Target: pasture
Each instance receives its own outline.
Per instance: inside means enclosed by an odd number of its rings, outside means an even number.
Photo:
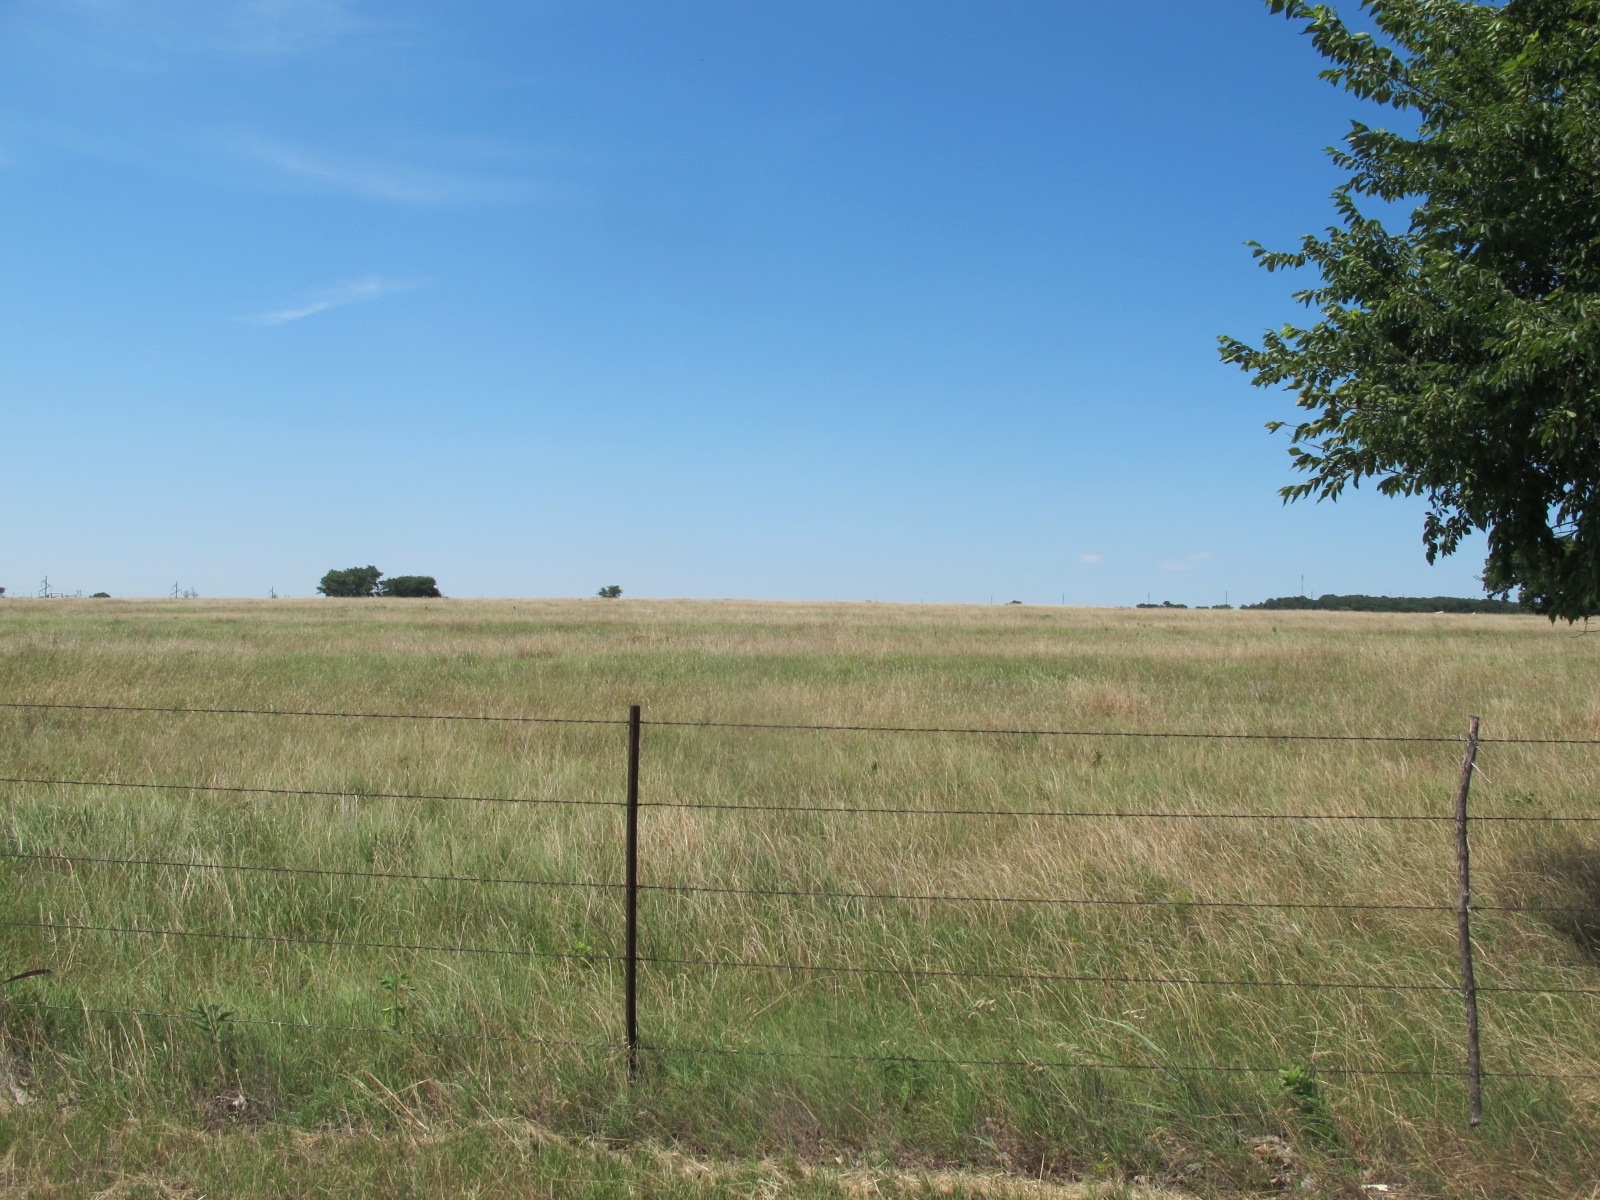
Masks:
[[[1073,1194],[1163,1188],[1200,1196],[1294,1188],[1298,1194],[1587,1195],[1600,1169],[1600,825],[1547,817],[1599,817],[1600,745],[1503,743],[1496,738],[1600,739],[1600,641],[1532,617],[632,601],[7,601],[0,605],[0,701],[251,713],[0,707],[0,776],[3,798],[0,976],[49,968],[4,990],[0,1187],[18,1195],[613,1195]],[[1484,1123],[1466,1127],[1452,831],[1449,817],[1468,714],[1485,721],[1473,798],[1474,824],[1475,934],[1483,1009]],[[642,704],[639,1076],[630,1082],[621,1040],[623,718]],[[281,715],[290,712],[570,718],[599,724]],[[1370,741],[1119,736],[1195,732],[1443,739]],[[904,732],[908,729],[1074,730],[1071,735]]]

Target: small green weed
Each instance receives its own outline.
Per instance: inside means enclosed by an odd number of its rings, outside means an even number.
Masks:
[[[1297,1065],[1278,1070],[1280,1081],[1285,1092],[1298,1108],[1305,1130],[1319,1140],[1330,1143],[1338,1141],[1337,1132],[1324,1092],[1310,1067]]]
[[[403,973],[388,973],[380,978],[380,987],[390,996],[390,1002],[381,1009],[386,1025],[391,1031],[399,1032],[408,1020],[411,1012],[409,997],[415,990],[408,976]]]

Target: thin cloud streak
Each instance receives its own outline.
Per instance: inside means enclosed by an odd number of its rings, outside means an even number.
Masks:
[[[154,70],[171,59],[231,55],[278,58],[319,52],[352,35],[370,34],[384,27],[356,14],[347,0],[24,0],[24,32],[37,43],[52,50],[91,54],[100,65],[141,71]]]
[[[344,159],[317,154],[289,144],[250,138],[236,145],[237,152],[281,175],[319,188],[361,198],[416,204],[456,203],[477,201],[508,202],[530,199],[548,193],[548,189],[531,181],[494,178],[364,159]]]
[[[1162,561],[1160,565],[1161,570],[1171,572],[1180,572],[1193,570],[1213,556],[1210,551],[1192,554],[1181,560],[1169,559]]]
[[[276,326],[303,319],[328,310],[377,299],[387,295],[414,290],[425,285],[424,281],[388,279],[380,276],[368,276],[329,289],[316,298],[302,305],[278,310],[242,319],[249,323],[264,326]]]

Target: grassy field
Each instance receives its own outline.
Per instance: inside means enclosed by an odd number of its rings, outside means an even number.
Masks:
[[[1600,738],[1600,641],[1526,617],[614,601],[8,601],[0,605],[0,700],[52,703],[595,718],[616,722],[641,702],[644,729],[641,948],[641,976],[642,1073],[630,1084],[621,1052],[622,726],[0,709],[0,775],[323,792],[328,796],[4,783],[0,974],[52,970],[6,987],[0,1067],[0,1195],[1067,1195],[1128,1192],[1349,1194],[1587,1196],[1600,1176],[1600,994],[1485,993],[1485,1123],[1466,1128],[1450,825],[1435,821],[1191,820],[1138,813],[1449,815],[1460,744],[1011,736],[693,727],[708,722],[1458,737],[1476,712],[1488,737]],[[1600,989],[1600,825],[1517,820],[1474,828],[1479,983],[1487,987]],[[1600,746],[1490,745],[1481,751],[1475,814],[1599,816]],[[1136,814],[1122,818],[773,811],[828,807]],[[1063,904],[936,900],[937,895],[1117,903]],[[515,797],[589,804],[503,804],[438,796]],[[186,864],[295,868],[295,874]]]

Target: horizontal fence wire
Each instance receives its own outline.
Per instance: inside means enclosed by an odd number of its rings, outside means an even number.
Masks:
[[[533,1035],[502,1035],[431,1030],[404,1030],[387,1027],[328,1024],[242,1017],[235,1015],[227,1019],[232,1024],[310,1031],[354,1033],[511,1043],[621,1050],[623,1045],[616,1042],[550,1038]],[[189,1014],[133,1009],[122,1009],[73,1005],[55,1005],[22,1001],[9,1004],[13,1008],[141,1018],[174,1023],[188,1023],[195,1019]]]
[[[1093,737],[1257,741],[1356,742],[1382,742],[1436,744],[1461,744],[1461,736],[1266,733],[1187,731],[1147,731],[1006,727],[844,725],[801,723],[693,721],[650,719],[642,722],[646,725],[671,728],[809,732],[858,732],[938,735],[1019,736],[1089,738]]]
[[[609,718],[553,717],[477,714],[445,714],[237,708],[173,706],[154,706],[29,702],[0,702],[0,708],[78,711],[210,715],[278,716],[283,717],[415,721],[440,721],[617,726],[627,724],[625,719]]]
[[[741,813],[852,813],[861,816],[1036,816],[1040,818],[1092,819],[1104,821],[1454,821],[1452,814],[1416,813],[1196,813],[1192,811],[1156,810],[1067,810],[1063,808],[878,808],[861,805],[729,805],[701,800],[640,800],[639,808],[703,808]],[[1474,821],[1600,821],[1600,814],[1539,813],[1473,814]]]
[[[1369,821],[1450,823],[1455,819],[1449,814],[1268,812],[1210,812],[1159,810],[1088,810],[939,808],[812,805],[773,805],[688,801],[641,801],[639,807],[737,811],[851,814],[860,815],[979,816],[1030,818],[1206,820],[1243,821]],[[1556,814],[1472,814],[1473,822],[1568,822],[1583,823],[1600,822],[1600,815]]]
[[[692,801],[640,801],[640,808],[660,808],[787,813],[826,813],[859,815],[982,816],[1028,818],[1097,819],[1260,820],[1296,820],[1446,822],[1454,820],[1450,815],[1372,814],[1337,814],[1249,812],[1136,811],[1085,810],[941,808],[872,806],[752,804]],[[1600,821],[1600,816],[1573,819]]]
[[[316,798],[416,800],[451,802],[624,808],[621,801],[587,800],[553,797],[501,797],[470,795],[394,793],[354,790],[297,789],[256,786],[62,779],[37,777],[0,777],[0,784],[148,790],[311,797]]]
[[[1055,1070],[1131,1071],[1136,1072],[1281,1074],[1280,1067],[1203,1063],[1068,1062],[1041,1058],[970,1058],[856,1054],[820,1051],[790,1051],[743,1047],[718,1047],[644,1044],[637,1048],[645,1053],[687,1055],[961,1067],[980,1066],[1024,1068],[1037,1071]],[[418,1039],[460,1040],[623,1051],[627,1048],[622,1042],[551,1038],[534,1035],[504,1035],[303,1022],[232,1016],[230,1024],[312,1032],[335,1032]],[[194,1022],[189,1014],[148,1010],[48,1004],[24,1001],[10,1003],[16,1009],[130,1017],[182,1025]],[[1465,1078],[1463,1071],[1420,1068],[1359,1068],[1317,1066],[1318,1075],[1341,1077],[1408,1077]],[[1490,1078],[1600,1081],[1598,1074],[1488,1071],[1483,1074]]]
[[[640,955],[639,963],[712,969],[767,970],[802,973],[887,976],[901,978],[974,978],[1049,983],[1100,983],[1187,987],[1284,988],[1359,991],[1456,992],[1458,985],[1397,982],[1352,982],[1321,980],[1245,980],[992,971],[886,966],[856,966],[727,959],[701,959]],[[596,962],[622,962],[622,955],[507,948],[372,941],[254,933],[202,931],[44,921],[0,920],[0,926],[69,932],[117,933],[130,935],[315,946],[351,949],[375,949]],[[1551,995],[1600,995],[1600,988],[1489,986],[1478,991]]]
[[[1267,812],[1209,812],[1158,810],[948,809],[944,808],[822,805],[771,805],[690,801],[642,801],[638,807],[734,811],[913,816],[982,816],[1062,819],[1270,821],[1364,821],[1428,823],[1453,822],[1453,816],[1442,814]],[[328,799],[372,799],[613,808],[626,808],[625,802],[554,797],[501,797],[473,795],[397,793],[353,790],[275,788],[260,786],[64,779],[44,777],[0,777],[0,784],[310,797]],[[1473,814],[1473,822],[1528,823],[1600,823],[1600,814]]]
[[[435,874],[223,863],[183,860],[143,859],[49,853],[35,853],[0,851],[0,859],[24,861],[167,868],[305,876],[317,876],[410,881],[596,890],[622,889],[622,883],[533,879],[517,877],[473,876],[449,874]]]
[[[687,721],[648,719],[641,722],[646,726],[810,732],[862,732],[949,735],[1016,736],[1091,738],[1131,738],[1245,741],[1280,741],[1357,743],[1463,744],[1464,737],[1444,735],[1318,734],[1191,731],[1149,731],[1008,727],[969,727],[840,725],[792,723]],[[1480,737],[1480,744],[1599,745],[1600,738],[1498,738]]]
[[[786,1059],[809,1059],[894,1064],[1022,1067],[1036,1070],[1055,1069],[1085,1069],[1092,1070],[1280,1074],[1278,1067],[1208,1064],[1065,1062],[1057,1060],[1020,1058],[1014,1059],[936,1057],[932,1058],[904,1055],[872,1055],[831,1052],[781,1051],[747,1048],[698,1047],[646,1044],[639,1048],[649,1053],[756,1057]],[[1461,1072],[1424,1069],[1327,1069],[1324,1073],[1342,1075],[1463,1077]]]
[[[1289,988],[1365,991],[1457,992],[1457,985],[1439,984],[1373,982],[1244,980],[1137,976],[1093,975],[882,966],[860,966],[798,963],[758,960],[678,958],[640,955],[639,962],[667,966],[683,966],[713,969],[769,970],[798,973],[845,974],[921,978],[961,978],[998,979],[1018,982],[1138,984],[1160,986]]]
[[[1205,909],[1247,909],[1385,912],[1456,911],[1450,904],[1378,904],[1362,902],[1333,902],[1112,899],[1085,897],[1037,897],[966,894],[873,892],[720,887],[669,884],[640,884],[639,892],[885,902],[928,902],[1046,906]],[[73,854],[0,851],[0,860],[122,866],[327,877],[458,883],[472,885],[620,891],[627,885],[617,882],[436,874],[224,863],[176,859],[141,859]],[[1600,906],[1584,907],[1521,905],[1472,905],[1474,912],[1545,914],[1600,915]]]
[[[804,1051],[778,1051],[750,1048],[695,1047],[645,1044],[639,1048],[648,1053],[814,1059],[893,1064],[1018,1067],[1036,1069],[1074,1069],[1184,1073],[1240,1073],[1282,1075],[1281,1067],[1220,1064],[1069,1062],[1045,1059],[970,1059],[947,1057],[930,1058],[906,1055],[873,1055]],[[1381,1076],[1466,1078],[1465,1071],[1416,1068],[1345,1068],[1320,1066],[1315,1067],[1316,1074],[1335,1076]],[[1600,1080],[1600,1074],[1484,1071],[1484,1077],[1548,1080]]]
[[[810,732],[855,732],[946,735],[1133,738],[1210,740],[1462,744],[1463,738],[1457,735],[1318,734],[1187,731],[1147,731],[1006,727],[919,726],[762,722],[699,721],[652,719],[641,724],[665,728],[755,730]],[[527,716],[484,714],[361,712],[344,711],[173,706],[144,706],[13,701],[0,703],[0,708],[174,714],[274,716],[309,718],[482,722],[627,726],[627,720],[617,718]],[[1600,738],[1480,738],[1480,744],[1600,745]]]
[[[1106,983],[1161,986],[1366,991],[1417,992],[1460,992],[1460,985],[1395,982],[1351,982],[1324,980],[1250,980],[1065,974],[883,966],[877,967],[742,960],[673,958],[640,955],[638,962],[659,965],[700,967],[712,969],[770,970],[798,973],[817,973],[906,977],[999,979],[1020,982]],[[1515,993],[1545,995],[1600,995],[1600,988],[1537,987],[1505,985],[1477,987],[1478,992]]]
[[[1064,1069],[1207,1072],[1277,1074],[1280,1068],[1207,1064],[1152,1064],[1061,1061],[1029,1058],[993,1059],[854,1054],[814,1051],[780,1051],[751,1048],[739,1048],[641,1045],[637,1048],[650,1053],[727,1056],[896,1064],[1018,1067],[1032,1069]],[[234,1024],[323,1032],[340,1032],[418,1038],[449,1038],[624,1051],[624,1043],[536,1037],[396,1029],[372,1026],[339,1025],[237,1017],[229,1018]],[[144,1010],[21,1003],[16,1008],[133,1017],[181,1024],[193,1022],[188,1014]],[[1325,1069],[1323,1073],[1345,1075],[1458,1076],[1460,1072],[1403,1069]]]
[[[40,921],[0,920],[0,927],[23,928],[72,932],[99,932],[148,936],[317,946],[335,948],[400,950],[405,951],[585,961],[621,961],[621,956],[598,953],[565,952],[509,948],[422,944],[251,933],[221,932]]]
[[[1451,905],[1386,905],[1363,903],[1332,903],[1255,901],[1204,901],[1002,896],[962,894],[826,891],[818,890],[741,888],[662,884],[641,884],[639,890],[672,893],[889,902],[928,902],[1087,907],[1211,908],[1234,909],[1400,911],[1455,911]],[[1600,912],[1599,908],[1570,911]]]

